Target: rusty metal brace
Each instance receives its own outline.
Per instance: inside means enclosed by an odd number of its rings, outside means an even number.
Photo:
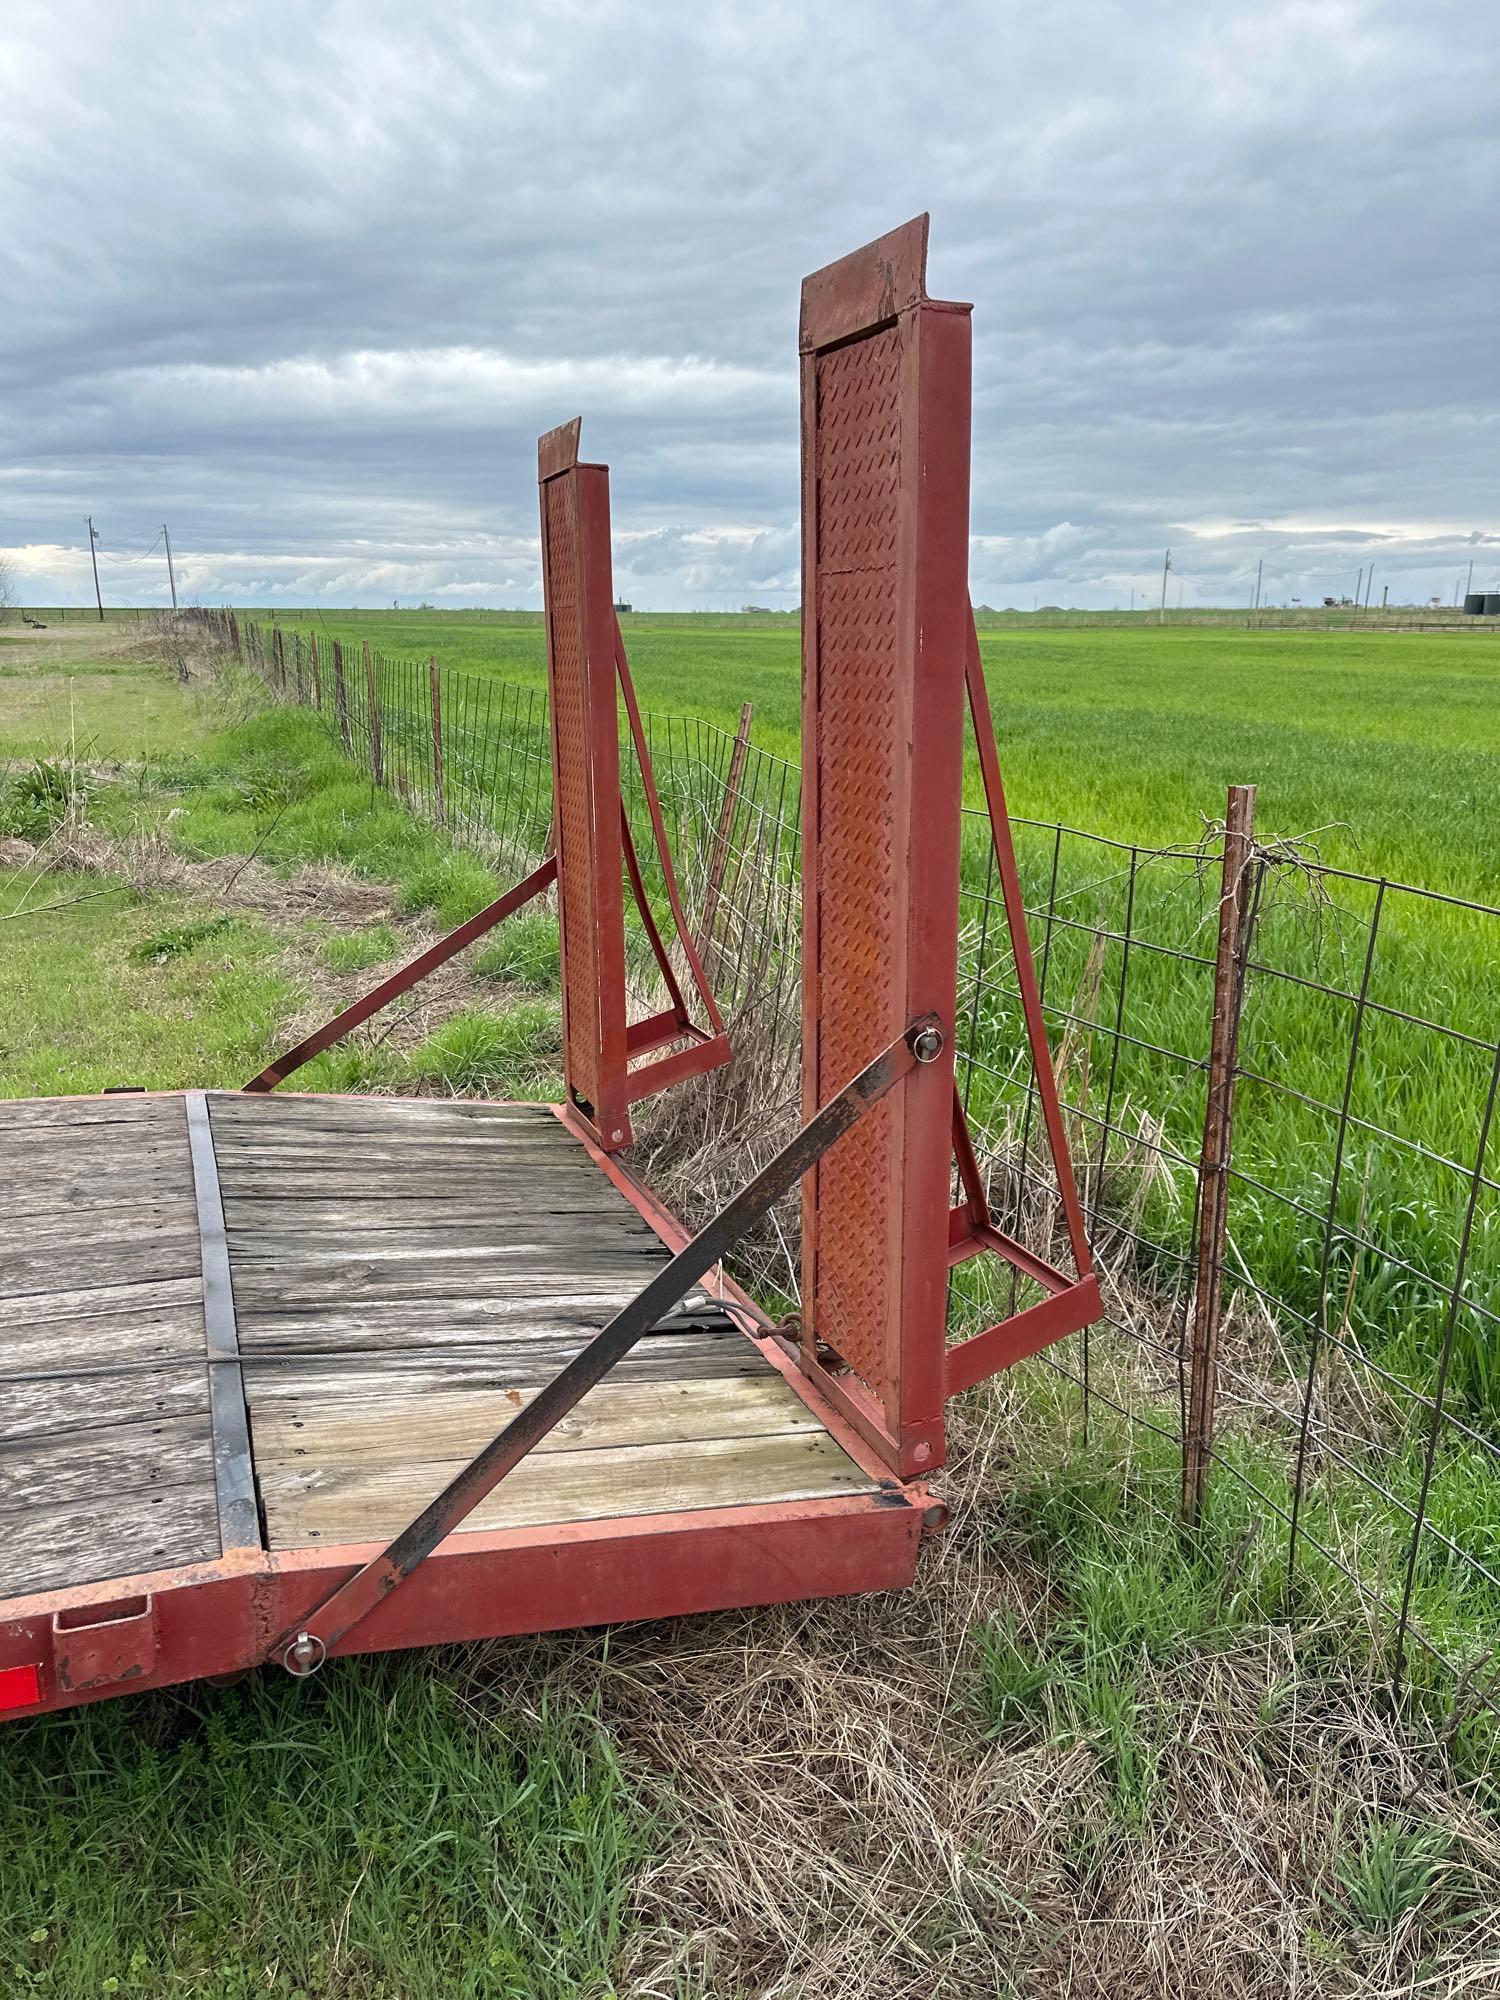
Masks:
[[[269,1093],[299,1068],[339,1040],[487,932],[543,893],[557,878],[557,861],[551,856],[521,882],[342,1011],[267,1066],[241,1088],[247,1093]]]
[[[838,1092],[799,1132],[576,1356],[384,1549],[336,1588],[309,1614],[277,1638],[267,1654],[300,1679],[316,1673],[338,1642],[383,1602],[577,1404],[741,1238],[770,1208],[915,1065],[935,1060],[946,1044],[946,1029],[935,1015],[922,1015]]]

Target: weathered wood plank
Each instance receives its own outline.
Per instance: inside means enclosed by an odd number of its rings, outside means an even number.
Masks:
[[[118,1126],[134,1131],[173,1133],[185,1130],[181,1093],[142,1095],[131,1093],[111,1096],[7,1099],[0,1101],[0,1131],[7,1137],[31,1130],[60,1131],[87,1126]]]
[[[185,1231],[179,1226],[172,1232],[140,1239],[80,1240],[66,1247],[45,1244],[34,1252],[12,1251],[0,1255],[0,1295],[8,1309],[21,1307],[27,1298],[48,1300],[106,1287],[117,1287],[137,1282],[193,1278],[199,1274],[201,1253],[196,1227]]]
[[[163,1160],[144,1168],[109,1163],[97,1170],[87,1165],[53,1174],[37,1174],[7,1190],[5,1206],[8,1219],[34,1215],[67,1214],[170,1202],[192,1194],[190,1165],[185,1146],[180,1160]]]
[[[471,1232],[515,1227],[518,1222],[535,1222],[544,1229],[558,1219],[595,1220],[632,1231],[649,1231],[649,1226],[629,1204],[608,1208],[585,1188],[575,1195],[534,1195],[524,1206],[519,1199],[508,1206],[478,1199],[471,1181],[466,1198],[451,1202],[422,1197],[360,1199],[347,1191],[342,1199],[307,1198],[283,1201],[270,1197],[226,1196],[225,1209],[231,1233],[266,1235],[273,1231],[297,1235],[336,1234],[356,1230],[365,1234],[403,1232],[419,1238],[437,1231]]]
[[[205,1480],[212,1489],[213,1474],[211,1427],[206,1413],[189,1413],[84,1430],[78,1433],[18,1440],[0,1446],[0,1542],[8,1538],[9,1518],[19,1512],[49,1511],[111,1493],[135,1495],[157,1488],[181,1487]]]
[[[465,1524],[470,1531],[834,1496],[875,1490],[875,1485],[825,1432],[530,1455],[482,1502]],[[269,1466],[261,1484],[271,1548],[278,1549],[386,1539],[399,1532],[463,1466],[457,1461],[403,1467],[316,1468],[280,1463]]]
[[[566,1320],[554,1312],[534,1312],[499,1322],[480,1318],[435,1320],[406,1306],[395,1321],[377,1311],[319,1314],[261,1314],[240,1320],[240,1347],[245,1354],[424,1354],[429,1347],[466,1351],[480,1347],[511,1355],[518,1342],[527,1342],[543,1354],[571,1352],[592,1338],[610,1317],[608,1310],[581,1310]],[[677,1338],[731,1342],[745,1338],[734,1327],[701,1320],[669,1320],[642,1337],[642,1344]]]
[[[554,1129],[573,1144],[577,1144],[547,1105],[524,1103],[494,1103],[456,1098],[363,1097],[340,1094],[302,1095],[292,1092],[263,1093],[211,1092],[206,1094],[214,1129],[304,1120],[331,1124],[362,1123],[391,1125],[461,1123],[524,1127],[537,1130]]]
[[[16,1217],[6,1200],[9,1237],[4,1246],[5,1253],[30,1252],[43,1245],[130,1240],[144,1243],[169,1235],[178,1235],[196,1226],[196,1211],[190,1198],[123,1204],[107,1209],[57,1209]]]
[[[200,1295],[196,1287],[192,1297],[138,1311],[115,1309],[84,1317],[39,1317],[27,1323],[0,1328],[0,1395],[10,1395],[4,1385],[10,1377],[46,1372],[54,1374],[74,1368],[94,1371],[104,1367],[132,1367],[141,1361],[166,1360],[175,1356],[203,1356],[204,1329]]]
[[[30,1294],[48,1294],[65,1285],[71,1292],[100,1285],[126,1285],[143,1278],[191,1278],[199,1269],[200,1253],[196,1223],[178,1216],[159,1229],[119,1230],[108,1216],[103,1222],[93,1216],[79,1220],[72,1242],[29,1244],[19,1229],[20,1244],[0,1252],[0,1292],[15,1300]]]
[[[503,1183],[496,1177],[450,1166],[428,1169],[400,1166],[363,1182],[347,1168],[290,1165],[281,1170],[238,1168],[232,1159],[221,1162],[221,1185],[225,1202],[250,1199],[299,1200],[347,1200],[367,1185],[372,1195],[388,1199],[422,1199],[447,1203],[472,1199],[478,1187],[489,1197],[524,1200],[528,1192],[539,1201],[551,1193],[575,1191],[577,1184],[570,1170],[563,1176],[544,1168]]]
[[[81,1585],[217,1557],[221,1553],[212,1476],[200,1484],[97,1496],[76,1504],[48,1510],[29,1510],[6,1519],[0,1532],[0,1598]]]
[[[248,1355],[244,1365],[246,1388],[253,1412],[301,1400],[370,1402],[390,1390],[421,1396],[460,1390],[501,1393],[516,1387],[539,1388],[556,1375],[582,1344],[536,1343],[504,1349],[444,1349],[412,1355],[348,1351],[317,1355]],[[741,1338],[699,1340],[664,1336],[644,1341],[611,1372],[611,1381],[683,1381],[765,1376],[775,1372],[754,1344]]]
[[[313,1393],[281,1403],[256,1405],[256,1456],[260,1467],[279,1461],[310,1461],[323,1469],[341,1463],[374,1467],[472,1458],[539,1392],[535,1385],[511,1385],[488,1392],[446,1390],[420,1395],[396,1381],[359,1403],[331,1402]],[[535,1448],[540,1453],[817,1431],[823,1426],[775,1371],[760,1377],[735,1376],[700,1380],[605,1381],[592,1390]]]
[[[167,1278],[144,1277],[138,1282],[123,1282],[16,1296],[0,1295],[0,1330],[43,1321],[81,1320],[157,1311],[165,1313],[189,1304],[199,1305],[201,1326],[201,1277],[180,1276]]]
[[[521,1261],[529,1252],[538,1261],[576,1246],[609,1255],[634,1255],[643,1245],[666,1261],[667,1254],[654,1234],[640,1218],[598,1214],[556,1216],[543,1209],[525,1215],[491,1214],[460,1222],[444,1210],[403,1230],[367,1226],[358,1205],[351,1205],[331,1228],[310,1226],[296,1205],[266,1206],[261,1215],[247,1219],[239,1211],[228,1227],[231,1243],[242,1255],[267,1262],[282,1256],[296,1263],[309,1255],[327,1257],[331,1244],[339,1254],[391,1257],[431,1257],[474,1250],[505,1256],[508,1263]]]
[[[68,1376],[51,1380],[8,1382],[0,1374],[0,1445],[22,1438],[75,1433],[208,1411],[209,1405],[207,1371],[201,1359],[167,1363],[160,1367]]]

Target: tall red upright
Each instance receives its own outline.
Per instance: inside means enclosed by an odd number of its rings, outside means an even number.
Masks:
[[[661,1088],[729,1060],[729,1041],[686,923],[669,852],[644,732],[614,608],[608,467],[578,460],[581,421],[576,418],[539,439],[538,464],[561,941],[565,1085],[569,1102],[606,1152],[631,1144],[630,1104]],[[680,957],[708,1025],[695,1024],[647,895],[622,798],[617,687],[624,702]],[[628,1020],[623,881],[627,870],[636,905],[670,1002],[664,1010],[633,1023]]]
[[[954,1065],[965,693],[973,630],[967,592],[971,307],[927,298],[925,215],[806,279],[802,290],[804,1115],[828,1099],[906,1019],[932,1012],[944,1024],[944,1048],[807,1176],[803,1207],[802,1362],[903,1477],[931,1471],[944,1456],[944,1396],[1028,1350],[991,1328],[960,1379],[945,1345],[949,1264],[982,1250],[997,1250],[1049,1294],[1024,1336],[1038,1346],[1097,1317],[1098,1299],[1080,1226],[1072,1246],[1078,1277],[1052,1270],[995,1230],[955,1096]],[[1027,1020],[1046,1120],[1070,1224],[1078,1211],[1017,896],[1009,896],[1014,866],[986,707],[973,709]],[[956,1169],[966,1200],[954,1210],[949,1196]]]

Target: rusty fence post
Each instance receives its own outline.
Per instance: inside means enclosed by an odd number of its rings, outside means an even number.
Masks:
[[[1187,1371],[1187,1409],[1183,1440],[1182,1512],[1189,1525],[1197,1522],[1206,1495],[1215,1419],[1219,1338],[1238,1044],[1253,908],[1255,786],[1231,786],[1227,801],[1207,1093],[1199,1176],[1197,1267]]]
[[[344,750],[347,755],[352,752],[352,742],[342,643],[336,639],[332,642],[332,657],[335,711]]]
[[[734,818],[737,809],[744,768],[748,754],[753,703],[746,701],[743,705],[738,729],[731,754],[722,809],[710,856],[704,899],[700,918],[698,948],[701,956],[709,950],[721,894]]]
[[[364,640],[362,646],[366,684],[369,743],[372,775],[376,785],[384,785],[383,737],[377,677],[368,640]]]
[[[442,738],[442,704],[439,666],[435,656],[430,656],[428,664],[432,723],[434,800],[435,815],[439,824],[446,824],[446,816]]]

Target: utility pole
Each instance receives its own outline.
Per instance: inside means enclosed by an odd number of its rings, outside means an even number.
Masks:
[[[1373,589],[1373,562],[1369,568],[1369,573],[1366,584],[1364,608],[1367,614]]]
[[[165,546],[172,606],[174,612],[178,609],[170,539],[165,522],[162,530]]]
[[[1465,587],[1465,595],[1472,593],[1473,563],[1473,559],[1471,559],[1468,568],[1468,575]]]
[[[99,622],[105,622],[98,576],[96,550],[98,534],[93,525],[91,517],[87,517],[90,541],[90,549],[96,593],[96,600]]]
[[[1262,586],[1263,558],[1258,559],[1254,601],[1254,609],[1258,613],[1261,602]]]
[[[1356,611],[1360,605],[1364,578],[1364,568],[1361,564],[1357,577],[1356,586],[1353,601]]]
[[[1382,612],[1384,616],[1388,610],[1388,605],[1389,585],[1383,586],[1382,607]]]
[[[1165,552],[1162,580],[1161,597],[1159,615],[1159,622],[1164,624],[1165,616],[1168,574],[1172,567],[1170,547]]]

